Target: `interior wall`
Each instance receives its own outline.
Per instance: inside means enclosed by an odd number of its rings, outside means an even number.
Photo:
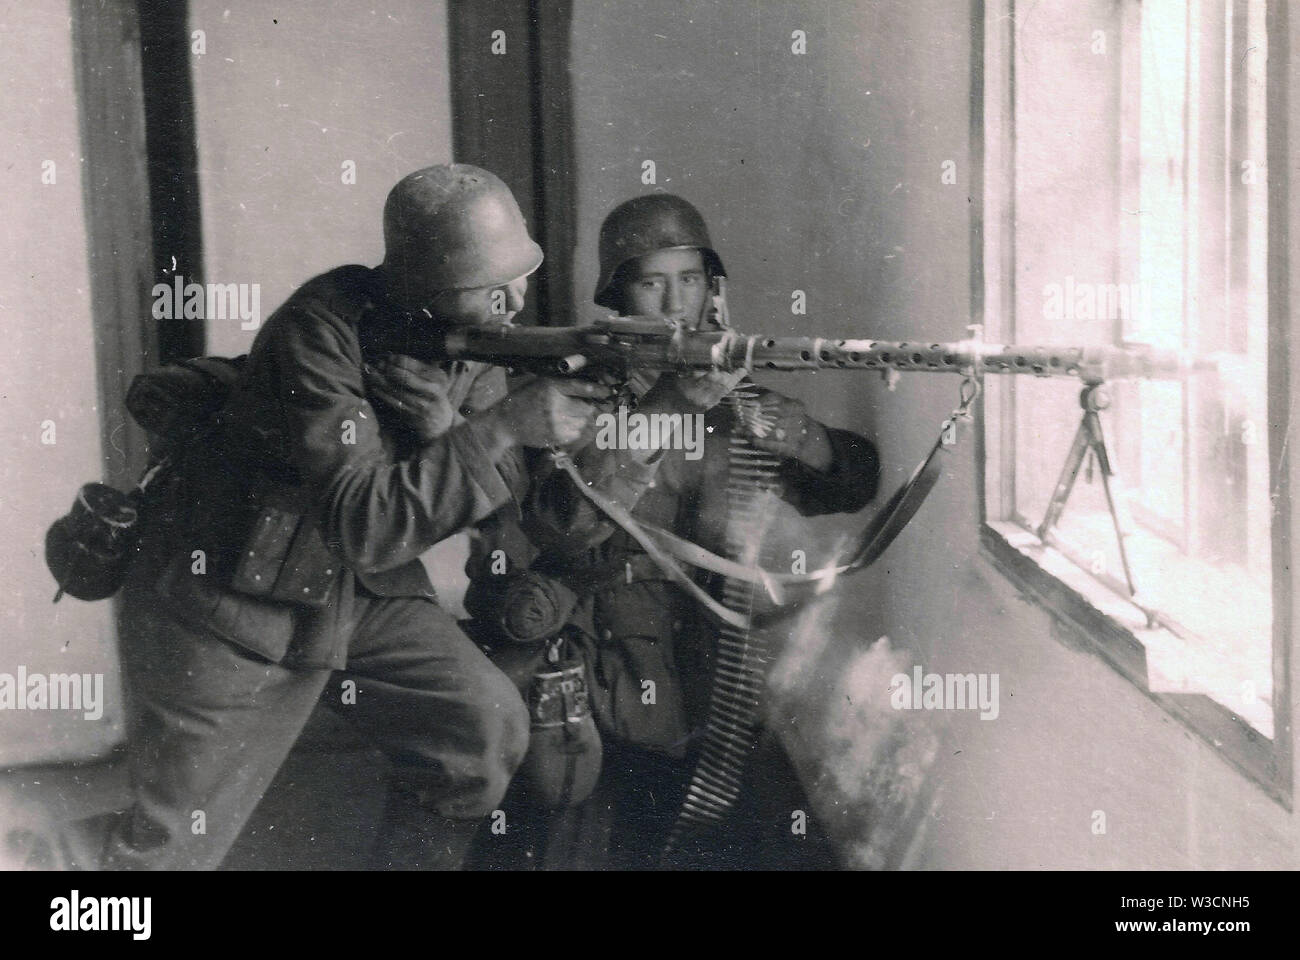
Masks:
[[[573,51],[579,211],[576,300],[589,305],[596,276],[595,239],[600,220],[618,201],[656,188],[680,193],[701,208],[731,276],[733,321],[744,331],[942,341],[962,339],[971,316],[970,231],[981,199],[971,184],[971,5],[938,0],[818,4],[816,11],[700,0],[660,7],[601,0],[577,0]],[[794,724],[824,713],[829,693],[857,696],[843,674],[872,640],[887,634],[905,662],[931,671],[1000,675],[1000,714],[994,721],[964,710],[926,717],[939,741],[928,778],[938,798],[904,863],[917,868],[1234,868],[1296,866],[1300,832],[1290,814],[1100,659],[1077,648],[1044,611],[1022,598],[978,552],[978,504],[973,446],[967,434],[939,486],[910,528],[870,572],[841,584],[835,616],[800,634],[802,687],[781,718]],[[904,374],[892,392],[876,376],[826,373],[773,379],[772,385],[805,400],[819,418],[872,435],[883,453],[886,493],[907,476],[956,402],[956,379]],[[1089,146],[1062,141],[1063,176]],[[808,316],[789,313],[794,288],[808,292]],[[656,161],[658,184],[642,185],[642,160]],[[807,55],[791,54],[791,32],[807,33]],[[830,745],[843,726],[804,739]],[[822,766],[833,780],[869,775]],[[1106,832],[1095,833],[1096,810],[1105,813]],[[941,182],[949,159],[957,182]],[[1031,10],[1017,29],[1036,29]],[[1048,232],[1027,242],[1052,243]]]
[[[7,2],[0,5],[0,79],[5,85],[7,109],[0,113],[0,137],[7,146],[7,160],[0,172],[5,204],[0,251],[0,319],[8,345],[0,355],[0,497],[0,571],[6,585],[6,600],[0,613],[0,672],[15,676],[21,667],[32,674],[70,673],[100,675],[103,685],[103,716],[88,720],[82,710],[0,710],[0,766],[85,757],[101,752],[122,736],[111,603],[85,603],[68,597],[52,606],[56,586],[43,561],[45,529],[70,508],[80,485],[104,476],[87,242],[82,147],[78,121],[70,4]]]
[[[591,318],[602,312],[591,303],[597,274],[596,241],[600,220],[619,202],[642,192],[678,192],[701,210],[728,270],[731,313],[737,327],[775,333],[875,337],[946,332],[964,315],[966,175],[965,120],[950,126],[942,121],[962,114],[966,63],[931,56],[964,41],[959,17],[941,16],[908,56],[927,77],[924,87],[882,65],[899,58],[891,47],[896,21],[910,22],[906,4],[819,4],[800,8],[704,0],[647,9],[623,0],[585,0],[574,7],[573,69],[578,183],[577,299]],[[818,415],[846,425],[868,426],[878,407],[875,378],[827,373],[781,379],[782,389],[810,404]],[[957,163],[958,184],[941,184],[941,163]],[[889,458],[886,479],[907,475],[901,457]],[[807,316],[791,313],[795,290],[807,294]],[[796,29],[806,33],[807,53],[792,53]],[[642,183],[644,161],[654,161],[656,184]],[[902,384],[899,403],[913,404],[912,385]]]
[[[453,159],[445,0],[397,0],[373,7],[295,0],[270,6],[191,0],[190,31],[203,30],[206,53],[193,57],[206,282],[259,284],[263,320],[306,279],[347,262],[377,266],[383,255],[381,215],[385,196],[398,179],[418,168]],[[239,321],[212,320],[208,325],[208,353],[227,356],[245,352],[256,331],[242,330]],[[355,183],[345,183],[345,162],[355,163]]]

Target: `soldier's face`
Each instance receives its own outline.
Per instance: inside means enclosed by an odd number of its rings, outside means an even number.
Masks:
[[[506,284],[462,290],[443,291],[435,296],[429,309],[436,320],[446,325],[459,326],[508,323],[523,307],[529,278],[524,275]]]
[[[668,249],[655,251],[637,259],[628,266],[623,288],[624,300],[628,313],[656,318],[684,317],[690,327],[697,327],[703,317],[709,294],[708,278],[702,253],[697,249]]]

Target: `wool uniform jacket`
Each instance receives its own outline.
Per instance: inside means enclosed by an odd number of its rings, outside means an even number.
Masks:
[[[372,404],[365,391],[365,365],[393,350],[414,327],[385,297],[379,271],[347,265],[310,280],[270,316],[254,341],[242,376],[218,418],[215,435],[190,449],[174,479],[156,492],[141,553],[158,568],[162,596],[227,639],[270,661],[337,669],[346,663],[354,597],[359,590],[378,597],[435,596],[419,557],[428,547],[506,507],[515,511],[528,483],[522,450],[514,449],[494,463],[487,453],[494,427],[479,414],[506,394],[504,371],[481,363],[448,362],[451,401],[457,410],[452,426],[438,438],[420,443],[384,404]]]
[[[519,561],[561,580],[581,597],[571,620],[587,639],[587,658],[592,668],[592,702],[602,730],[622,742],[676,756],[683,754],[690,733],[702,723],[715,629],[696,602],[664,575],[632,538],[575,489],[569,476],[542,463],[533,467],[531,488],[524,503],[522,527],[535,549]],[[728,440],[734,419],[729,407],[719,404],[705,414],[704,455],[691,460],[683,450],[648,451],[601,449],[592,442],[573,456],[585,480],[625,507],[638,521],[666,529],[716,552],[724,554],[728,491]],[[783,459],[778,469],[778,495],[804,516],[857,512],[875,497],[881,468],[876,448],[868,439],[849,431],[826,426],[833,459],[827,471],[818,471],[795,459]],[[642,699],[646,679],[654,681],[658,699],[654,709],[645,708]],[[508,528],[514,521],[503,513],[492,524]]]

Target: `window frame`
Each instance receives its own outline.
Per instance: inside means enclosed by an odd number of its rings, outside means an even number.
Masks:
[[[1057,638],[1096,654],[1289,811],[1293,801],[1290,658],[1292,605],[1289,476],[1286,430],[1290,401],[1290,339],[1295,327],[1289,315],[1287,287],[1290,258],[1286,247],[1289,216],[1285,171],[1289,169],[1287,133],[1287,10],[1280,0],[1268,0],[1265,27],[1269,45],[1265,120],[1268,170],[1277,171],[1267,184],[1268,390],[1269,483],[1275,506],[1270,528],[1273,609],[1271,647],[1273,738],[1267,737],[1206,694],[1152,691],[1144,637],[1181,645],[1187,642],[1166,630],[1147,631],[1126,614],[1124,597],[1107,589],[1059,551],[1038,541],[1018,520],[1015,499],[1014,378],[1004,378],[995,403],[977,400],[975,445],[980,556],[1063,627]],[[972,322],[981,324],[986,340],[1014,343],[1016,292],[1016,216],[1015,31],[1020,0],[984,0],[976,4],[973,18],[971,144],[976,178],[970,241]],[[1125,0],[1118,9],[1122,29],[1129,33],[1141,13],[1137,0]],[[1134,44],[1121,44],[1119,68],[1124,79],[1138,69]],[[1124,253],[1136,250],[1134,237],[1121,236]]]

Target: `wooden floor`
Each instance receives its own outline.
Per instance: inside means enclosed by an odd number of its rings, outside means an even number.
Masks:
[[[345,870],[362,868],[375,836],[384,801],[388,762],[381,753],[356,737],[342,720],[324,709],[316,713],[223,864],[222,870]],[[88,764],[16,768],[0,772],[0,817],[12,817],[21,809],[37,809],[58,820],[71,820],[125,808],[130,801],[125,753],[120,752],[106,760]]]
[[[318,709],[223,864],[221,870],[363,870],[384,808],[389,761],[331,711]],[[509,826],[505,838],[481,830],[465,868],[483,871],[611,870],[610,840],[615,814],[606,791],[599,791],[580,807],[556,813],[538,810],[512,792],[504,800]],[[71,820],[126,808],[130,801],[125,754],[121,752],[104,761],[86,764],[19,768],[0,772],[0,819],[18,807],[37,809],[58,820]],[[774,868],[823,869],[836,867],[833,851],[823,847],[813,858],[811,847],[792,863],[773,862]],[[714,857],[713,869],[725,868],[726,853]]]

